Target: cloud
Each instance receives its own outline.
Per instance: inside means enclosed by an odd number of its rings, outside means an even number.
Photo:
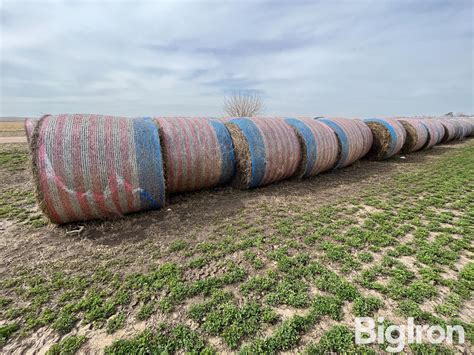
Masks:
[[[450,111],[474,112],[473,91],[473,56],[472,1],[343,1],[330,2],[234,1],[173,2],[123,1],[118,2],[62,1],[3,1],[1,11],[0,72],[0,115],[37,116],[42,113],[79,112],[125,115],[222,115],[222,96],[239,89],[257,90],[264,96],[267,114],[290,115],[328,115],[367,116],[401,114],[440,114]]]

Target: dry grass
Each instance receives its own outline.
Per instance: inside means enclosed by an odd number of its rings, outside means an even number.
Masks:
[[[23,121],[17,121],[11,122],[5,121],[7,122],[0,122],[0,131],[19,131],[24,130],[24,125]]]

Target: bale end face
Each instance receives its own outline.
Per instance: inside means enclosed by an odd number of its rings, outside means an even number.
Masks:
[[[373,142],[372,147],[367,156],[368,159],[379,160],[387,159],[399,153],[405,143],[406,135],[405,129],[400,123],[395,120],[389,119],[382,119],[375,118],[373,119],[363,120],[371,130],[373,135]]]
[[[380,123],[376,122],[366,122],[367,126],[371,129],[373,136],[373,141],[372,146],[370,150],[367,155],[367,159],[378,160],[382,160],[388,157],[391,151],[392,141],[392,137],[387,127]]]
[[[236,170],[232,184],[235,187],[239,189],[248,189],[250,186],[252,174],[252,158],[248,142],[244,134],[240,128],[234,123],[229,122],[224,124],[225,125],[230,134],[232,141],[236,163]]]
[[[406,139],[404,144],[401,150],[402,153],[408,153],[417,151],[421,149],[426,142],[428,138],[428,132],[424,126],[419,122],[415,120],[409,119],[411,120],[405,119],[400,119],[397,121],[402,124],[406,132]]]
[[[233,185],[242,188],[252,188],[265,185],[292,177],[296,171],[301,159],[301,151],[299,142],[297,136],[292,127],[287,124],[282,118],[254,117],[256,118],[240,118],[232,119],[226,123],[232,137],[237,165],[237,173]]]

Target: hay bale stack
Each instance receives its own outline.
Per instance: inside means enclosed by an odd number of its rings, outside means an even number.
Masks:
[[[168,118],[154,118],[159,127],[166,178],[167,193],[171,193],[200,190],[229,182],[233,178],[235,171],[235,161],[232,142],[230,135],[224,124],[216,120],[205,118],[188,118],[184,117]]]
[[[438,124],[435,120],[431,119],[425,119],[420,119],[420,121],[427,129],[428,133],[428,137],[427,141],[423,147],[421,148],[424,149],[429,149],[431,148],[440,142],[444,136],[444,128],[443,126]]]
[[[446,143],[454,139],[456,135],[456,127],[452,119],[439,119],[438,122],[440,122],[444,129],[444,134],[442,138],[441,139],[441,143]]]
[[[339,154],[339,150],[337,138],[333,130],[323,123],[311,118],[288,118],[284,121],[294,128],[299,139],[302,154],[302,158],[296,173],[296,176],[303,178],[316,175],[321,172],[326,171],[334,167],[336,163]]]
[[[397,120],[402,124],[405,129],[406,133],[406,138],[405,143],[402,148],[400,152],[407,153],[414,152],[420,150],[426,143],[428,139],[428,131],[424,125],[418,120],[405,118],[401,118]]]
[[[363,121],[371,129],[374,139],[371,149],[368,154],[368,158],[378,160],[387,159],[399,153],[405,143],[406,137],[406,133],[405,129],[401,123],[394,119],[388,118],[370,118]]]
[[[93,115],[60,115],[43,117],[36,126],[31,138],[32,162],[39,205],[52,222],[60,224],[69,222],[117,217],[128,213],[150,209],[158,209],[164,205],[165,195],[165,186],[159,136],[156,124],[150,119],[131,119],[120,117]]]
[[[234,186],[244,189],[261,186],[292,177],[295,173],[300,163],[302,155],[299,141],[294,129],[281,118],[273,118],[258,117],[254,118],[239,118],[228,120],[226,125],[231,135],[234,147],[236,161],[237,171],[234,181]]]
[[[343,118],[318,118],[317,120],[325,124],[332,129],[338,138],[339,154],[335,167],[336,168],[342,168],[350,165],[364,156],[369,150],[372,143],[372,134],[369,128],[359,120]]]

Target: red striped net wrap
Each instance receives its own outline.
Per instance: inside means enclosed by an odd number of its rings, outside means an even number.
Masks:
[[[60,224],[69,222],[117,217],[128,213],[150,209],[158,209],[164,205],[165,191],[160,145],[157,126],[151,119],[134,119],[108,116],[79,114],[73,115],[44,116],[37,124],[31,137],[30,146],[32,153],[32,164],[40,207],[52,222]]]
[[[241,188],[251,188],[268,184],[292,177],[295,173],[302,157],[300,145],[298,138],[293,128],[285,122],[283,118],[257,117],[253,118],[238,118],[226,120],[233,139],[237,163],[237,174],[235,184]],[[243,145],[236,141],[236,130],[244,141]]]
[[[437,144],[442,141],[445,133],[445,130],[442,124],[436,120],[431,118],[424,118],[419,121],[427,128],[428,132],[428,139],[422,149],[429,149],[433,147]]]
[[[463,138],[469,137],[474,134],[474,119],[472,118],[457,118],[455,119],[461,127],[461,130],[460,139],[465,139]]]
[[[37,119],[28,118],[24,121],[24,126],[25,132],[27,139],[28,144],[31,140],[32,135],[36,126],[38,121]]]
[[[446,143],[452,140],[456,137],[456,125],[455,125],[453,120],[440,118],[438,120],[442,125],[444,128],[444,134],[442,140],[441,138],[441,143]]]
[[[373,138],[371,130],[361,120],[345,118],[331,118],[319,117],[318,120],[330,127],[335,133],[338,139],[340,153],[336,164],[336,168],[340,168],[348,166],[352,164],[366,155],[372,146]]]
[[[168,118],[156,117],[155,120],[159,127],[163,151],[166,176],[167,192],[172,193],[199,190],[230,182],[235,172],[235,161],[231,137],[224,124],[217,120],[206,118],[194,118],[182,117]]]
[[[314,176],[322,172],[329,170],[335,166],[339,152],[339,148],[336,135],[332,129],[321,122],[312,118],[286,118],[285,121],[295,129],[300,141],[302,153],[302,160],[297,173],[297,177],[307,177]]]
[[[400,152],[405,143],[406,137],[406,130],[400,122],[394,119],[388,118],[370,118],[363,121],[369,126],[372,131],[374,139],[374,142],[370,151],[369,150],[368,158],[379,160],[390,158]]]
[[[417,151],[423,148],[426,143],[428,139],[428,131],[426,127],[417,119],[405,118],[398,118],[398,121],[402,124],[406,131],[407,135],[405,143],[402,148],[402,153],[408,153]]]

